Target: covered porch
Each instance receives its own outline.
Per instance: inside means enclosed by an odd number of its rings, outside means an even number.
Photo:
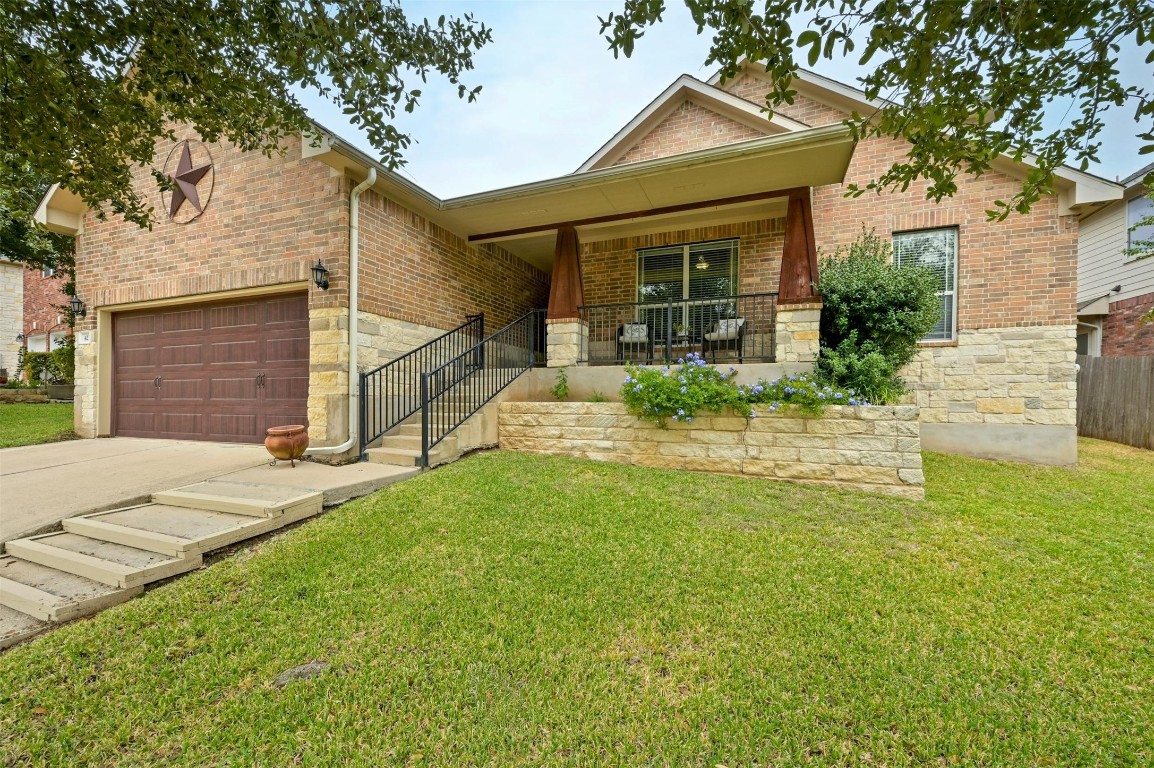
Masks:
[[[470,243],[490,243],[552,271],[547,323],[548,366],[618,366],[631,362],[651,364],[674,361],[694,351],[720,363],[805,363],[816,358],[820,306],[814,292],[817,264],[812,207],[812,187],[842,182],[854,149],[852,138],[843,126],[828,126],[656,160],[608,168],[506,191],[504,200],[449,201],[445,207],[462,206],[455,214],[481,214],[492,229],[468,235]],[[499,224],[527,220],[523,225],[498,228]]]

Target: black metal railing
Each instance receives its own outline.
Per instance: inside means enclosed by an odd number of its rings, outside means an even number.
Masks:
[[[694,351],[711,360],[727,359],[742,362],[775,362],[775,330],[778,293],[755,293],[700,299],[589,305],[579,308],[580,319],[588,332],[582,334],[578,361],[591,365],[619,365],[629,362],[653,363],[675,361]]]
[[[448,361],[460,358],[465,351],[474,349],[478,341],[484,338],[484,314],[468,315],[465,323],[375,369],[359,374],[360,450],[363,457],[367,446],[420,410],[422,402],[422,374],[439,367]],[[463,362],[461,376],[484,366],[483,350],[478,350]],[[446,379],[441,386],[450,386],[450,381]]]
[[[532,310],[464,351],[459,356],[423,373],[421,379],[422,467],[428,467],[430,451],[503,389],[528,369],[545,362],[542,331],[545,323],[545,310]],[[482,366],[475,365],[476,361],[483,361]]]

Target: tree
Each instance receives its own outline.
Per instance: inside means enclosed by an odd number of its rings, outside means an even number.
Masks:
[[[49,180],[27,165],[20,165],[0,152],[0,239],[0,256],[12,262],[23,264],[32,269],[53,269],[64,281],[62,289],[66,295],[75,295],[75,281],[74,242],[71,237],[51,232],[34,224],[32,216],[42,196],[49,188]],[[65,305],[58,308],[69,318],[69,325],[73,323],[71,306]]]
[[[793,102],[792,80],[798,71],[797,54],[804,52],[808,65],[861,51],[858,63],[874,67],[860,81],[868,98],[885,100],[877,111],[848,118],[857,139],[885,136],[908,141],[909,155],[863,187],[849,186],[851,196],[882,189],[906,189],[915,179],[928,179],[927,198],[939,201],[957,191],[958,173],[981,175],[1000,154],[1035,163],[1019,191],[1011,199],[993,201],[990,216],[1003,219],[1013,211],[1024,212],[1051,190],[1052,171],[1067,162],[1085,167],[1097,159],[1105,109],[1133,105],[1145,153],[1154,152],[1154,101],[1148,76],[1137,83],[1124,82],[1117,67],[1120,44],[1131,39],[1154,63],[1154,4],[1149,0],[962,0],[946,2],[891,0],[764,0],[758,12],[754,0],[685,0],[700,33],[707,28],[715,30],[706,64],[719,66],[723,78],[734,76],[745,58],[764,63],[772,85],[765,99],[769,109]],[[613,54],[631,55],[644,30],[661,21],[666,0],[624,0],[623,10],[600,20]],[[1056,121],[1046,110],[1054,102],[1071,104],[1067,115]],[[799,18],[807,23],[795,31]]]
[[[147,227],[153,210],[130,188],[132,165],[152,165],[157,138],[174,138],[174,124],[190,124],[205,141],[227,140],[246,150],[278,153],[286,136],[310,131],[313,127],[296,94],[308,88],[334,101],[366,133],[388,167],[395,167],[410,139],[389,123],[399,107],[411,112],[422,94],[408,80],[426,81],[435,72],[458,86],[458,95],[472,101],[481,89],[462,85],[459,77],[473,66],[473,53],[491,40],[490,30],[469,16],[410,22],[396,0],[372,0],[338,4],[289,0],[281,2],[235,2],[103,0],[66,4],[53,0],[0,0],[0,48],[4,53],[0,98],[0,181],[11,184],[28,175],[58,181],[104,217],[110,212]],[[160,187],[169,184],[159,170],[152,171]]]

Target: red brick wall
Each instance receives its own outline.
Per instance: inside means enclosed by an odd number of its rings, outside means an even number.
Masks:
[[[485,311],[487,328],[495,330],[531,309],[547,306],[550,276],[496,245],[471,246],[464,239],[374,192],[367,192],[361,197],[360,228],[362,254],[360,310],[446,330],[465,321],[464,315]]]
[[[996,199],[1008,199],[1021,185],[1018,179],[993,170],[980,178],[959,176],[957,193],[939,205],[925,198],[926,181],[914,182],[907,191],[846,198],[841,184],[814,188],[814,220],[817,245],[827,253],[854,240],[864,223],[886,238],[896,231],[949,226],[958,226],[958,329],[970,329],[1075,323],[1077,251],[1077,217],[1059,215],[1056,195],[1042,198],[1027,215],[1013,215],[1002,223],[988,222],[985,213]],[[858,144],[845,181],[864,185],[907,155],[904,142],[879,137]],[[839,122],[846,115],[799,94],[793,105],[784,105],[778,110],[782,115],[816,126]],[[731,84],[739,95],[760,104],[764,99],[764,82],[747,75]]]
[[[765,133],[718,114],[691,101],[687,100],[637,143],[620,159],[612,165],[621,165],[765,137]]]
[[[817,127],[841,122],[847,116],[843,112],[801,94],[797,94],[792,105],[782,105],[775,109],[775,113],[803,123],[811,127]],[[765,97],[769,89],[768,82],[753,75],[743,74],[722,86],[726,90],[761,107],[766,105]]]
[[[310,288],[310,307],[338,306],[347,303],[348,182],[321,162],[302,159],[299,139],[287,142],[285,155],[271,158],[222,145],[200,146],[211,153],[214,167],[213,191],[202,216],[182,225],[169,220],[154,180],[146,167],[135,171],[135,189],[156,208],[153,229],[141,229],[113,215],[103,222],[90,213],[85,218],[83,233],[77,238],[77,291],[90,308],[180,296],[267,286],[310,279],[310,266],[320,257],[330,271],[330,291]],[[163,164],[173,146],[170,141],[157,142],[157,165]],[[209,184],[206,178],[198,187],[203,200]],[[196,139],[190,130],[182,129],[177,136]],[[94,322],[95,313],[89,312],[88,325]],[[193,162],[200,162],[195,148]]]
[[[1154,323],[1140,323],[1140,319],[1154,308],[1154,292],[1112,303],[1108,306],[1110,311],[1103,324],[1101,352],[1103,356],[1141,356],[1154,355]]]
[[[585,304],[636,302],[636,249],[731,238],[739,238],[739,289],[741,293],[773,292],[777,290],[784,235],[784,219],[769,219],[740,223],[638,236],[582,244],[582,270]]]
[[[66,312],[61,308],[70,299],[62,291],[64,278],[60,276],[44,277],[40,269],[23,269],[23,296],[24,336],[28,336],[67,328]]]

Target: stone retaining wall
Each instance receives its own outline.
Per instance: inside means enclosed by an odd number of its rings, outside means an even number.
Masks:
[[[670,422],[668,431],[634,417],[619,403],[502,402],[498,419],[500,448],[572,456],[646,466],[737,474],[890,494],[913,499],[924,499],[918,409],[913,406],[829,407],[822,417],[804,417],[797,413],[772,414],[762,407],[753,421],[734,416],[702,415],[689,424]]]

